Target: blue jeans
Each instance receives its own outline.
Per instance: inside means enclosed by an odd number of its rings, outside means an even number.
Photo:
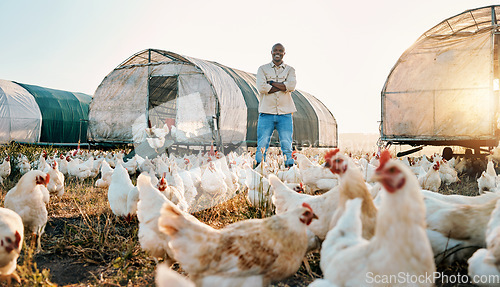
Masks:
[[[262,160],[262,154],[261,149],[265,147],[264,158],[265,161],[267,150],[269,147],[270,141],[273,132],[275,128],[279,134],[279,138],[282,152],[286,157],[285,165],[290,166],[294,164],[294,161],[292,157],[292,146],[293,124],[292,114],[284,114],[280,115],[259,113],[259,116],[257,128],[257,149],[255,158],[258,165]]]

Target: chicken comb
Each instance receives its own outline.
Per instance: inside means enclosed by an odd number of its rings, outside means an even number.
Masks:
[[[339,148],[338,148],[331,150],[326,153],[324,157],[326,161],[329,161],[330,158],[334,156],[339,152]]]
[[[376,170],[378,171],[382,169],[385,165],[391,158],[391,156],[390,152],[386,149],[384,149],[381,153],[379,161],[379,166]]]
[[[16,230],[15,235],[15,245],[17,249],[20,245],[21,237],[20,233]]]
[[[302,202],[302,206],[306,208],[308,208],[312,213],[312,208],[311,207],[308,203],[304,202],[303,204]]]

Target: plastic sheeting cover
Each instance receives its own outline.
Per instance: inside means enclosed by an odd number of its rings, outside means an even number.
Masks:
[[[147,104],[147,91],[148,67],[142,67],[114,70],[106,77],[96,90],[94,97],[90,105],[89,120],[89,130],[88,134],[89,140],[100,141],[115,141],[119,142],[126,141],[132,141],[133,137],[132,128],[133,123],[138,119],[146,112]]]
[[[323,147],[327,146],[330,147],[334,147],[338,145],[338,138],[337,123],[335,119],[329,110],[325,107],[323,103],[313,96],[305,92],[301,91],[299,92],[307,99],[313,108],[318,119],[318,137],[317,142],[313,143],[313,146],[319,146]]]
[[[180,142],[185,141],[192,143],[205,143],[210,142],[212,133],[210,128],[207,122],[207,118],[199,92],[197,92],[184,96],[177,97],[177,106],[178,112],[176,116],[177,129],[176,140]],[[185,140],[179,134],[182,130]]]
[[[7,143],[13,141],[32,143],[38,142],[40,137],[42,121],[42,116],[39,108],[34,98],[27,90],[13,82],[4,80],[0,80],[0,143]]]
[[[219,127],[223,144],[224,143],[232,143],[237,144],[245,141],[247,122],[246,104],[241,91],[233,79],[222,69],[213,63],[193,58],[186,57],[202,70],[204,74],[212,85],[218,98],[220,109]]]
[[[166,107],[166,106],[175,107],[175,111],[167,117],[160,118],[164,122],[175,127],[174,131],[170,136],[175,143],[189,144],[198,144],[209,145],[213,140],[213,136],[210,125],[212,120],[216,113],[215,98],[213,89],[205,76],[199,68],[189,62],[185,63],[175,63],[163,64],[154,67],[151,72],[151,79],[158,77],[165,78],[176,77],[175,92],[173,98],[169,95],[170,101],[154,109]],[[150,100],[153,95],[150,89],[149,94]],[[149,115],[151,120],[152,110],[150,110]],[[194,118],[198,120],[196,123],[193,122]],[[197,113],[191,116],[190,113]],[[165,52],[168,55],[172,54]]]
[[[455,28],[462,27],[462,33],[444,35],[450,30],[450,26],[446,29],[445,24],[440,24],[426,33],[410,48],[401,56],[388,78],[382,94],[382,135],[387,139],[413,138],[435,140],[448,140],[489,139],[493,137],[496,129],[496,114],[498,110],[498,101],[493,90],[493,63],[492,30],[480,25],[470,25],[457,21],[456,17],[448,20]],[[471,20],[470,13],[457,16],[461,21]],[[474,26],[474,34],[469,31],[465,27]],[[486,8],[480,13],[491,12],[491,8]],[[489,20],[491,25],[491,14]]]

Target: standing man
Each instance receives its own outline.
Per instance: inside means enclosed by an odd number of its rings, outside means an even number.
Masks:
[[[257,74],[257,85],[259,92],[259,116],[257,128],[257,144],[256,161],[257,165],[261,163],[263,155],[265,160],[266,155],[274,128],[279,134],[279,138],[282,152],[286,156],[285,167],[291,167],[294,163],[292,156],[292,145],[293,125],[292,114],[296,109],[290,93],[295,90],[296,82],[295,68],[283,63],[283,58],[285,54],[285,49],[282,44],[278,43],[271,48],[272,62],[259,67]],[[261,151],[265,147],[264,156]]]

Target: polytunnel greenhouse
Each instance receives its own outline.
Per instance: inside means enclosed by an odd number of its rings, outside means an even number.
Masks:
[[[256,146],[256,132],[259,101],[255,75],[228,67],[215,62],[197,59],[162,50],[148,49],[137,53],[122,63],[106,76],[95,92],[90,108],[88,138],[94,142],[137,143],[144,140],[144,130],[149,127],[161,127],[166,124],[169,128],[172,143],[191,146],[216,144],[220,146],[239,145]],[[321,147],[337,147],[337,123],[331,112],[317,99],[308,93],[297,90],[291,94],[298,110],[293,115],[295,145]]]
[[[499,50],[500,36],[498,27],[500,10],[500,6],[490,6],[469,10],[444,20],[421,35],[414,44],[403,53],[389,74],[381,94],[382,107],[381,140],[416,145],[420,144],[441,145],[455,145],[474,148],[478,152],[480,147],[492,147],[498,145],[499,125],[499,95],[500,85]]]
[[[20,83],[4,80],[0,80],[0,144],[12,142],[40,144],[41,143],[60,144],[86,142],[87,125],[89,106],[92,96],[80,93],[76,93]]]

